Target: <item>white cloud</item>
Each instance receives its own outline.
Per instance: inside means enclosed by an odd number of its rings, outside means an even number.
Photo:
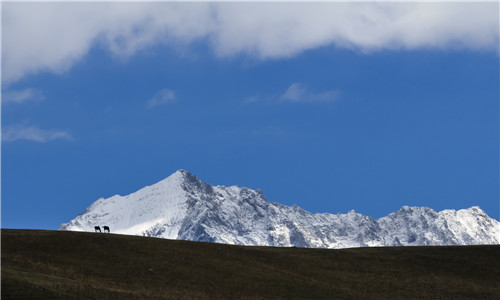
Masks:
[[[14,125],[2,128],[2,140],[6,142],[10,142],[18,140],[25,140],[39,142],[47,142],[52,141],[58,139],[68,140],[72,140],[73,138],[69,133],[65,131],[51,130],[47,130],[41,129],[35,126]]]
[[[28,101],[39,101],[45,99],[43,93],[39,90],[31,88],[26,88],[26,89],[15,91],[10,91],[2,94],[2,103],[22,103]]]
[[[406,49],[429,48],[446,49],[450,47],[462,47],[470,49],[498,49],[498,4],[490,3],[372,3],[368,4],[358,3],[268,3],[264,5],[257,3],[238,4],[234,3],[220,6],[217,33],[214,37],[216,49],[220,55],[230,55],[244,52],[256,55],[263,58],[291,56],[308,49],[332,44],[338,47],[348,48],[368,52],[386,49]]]
[[[209,4],[181,3],[4,3],[2,18],[3,48],[2,81],[13,82],[28,74],[44,71],[59,73],[66,71],[85,56],[91,48],[96,46],[105,48],[115,56],[121,58],[127,58],[142,49],[157,43],[184,44],[207,34],[210,29],[206,27],[210,12]]]
[[[280,100],[284,101],[297,102],[332,102],[338,99],[339,95],[339,90],[331,90],[320,92],[316,92],[312,91],[309,87],[301,83],[294,83],[289,86],[285,92],[281,95]]]
[[[175,92],[169,89],[161,89],[155,96],[149,100],[147,105],[148,107],[152,107],[160,105],[174,102],[176,99]]]
[[[177,2],[159,3],[14,3],[8,2],[3,4],[2,20],[3,50],[2,81],[9,83],[20,79],[25,75],[45,71],[60,73],[66,71],[85,56],[92,47],[99,46],[109,51],[116,57],[127,58],[144,48],[161,43],[180,49],[197,40],[207,41],[217,56],[222,57],[244,54],[258,59],[283,58],[294,56],[306,50],[329,45],[368,53],[385,49],[391,50],[428,48],[444,50],[458,48],[485,51],[498,51],[498,3],[261,3],[181,3]]]

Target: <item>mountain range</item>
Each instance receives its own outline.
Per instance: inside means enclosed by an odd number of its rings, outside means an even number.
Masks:
[[[339,248],[377,246],[465,245],[488,244],[500,244],[500,222],[490,217],[477,206],[456,211],[452,209],[437,212],[427,207],[403,207],[399,210],[376,220],[352,210],[346,214],[311,213],[295,205],[289,206],[267,201],[261,190],[235,186],[213,186],[202,181],[193,174],[184,170],[179,170],[165,179],[125,196],[116,195],[106,199],[100,198],[91,205],[82,213],[69,222],[61,225],[58,230],[87,231],[94,231],[94,226],[108,225],[113,233],[146,236],[161,238],[211,242],[242,245],[329,248]]]

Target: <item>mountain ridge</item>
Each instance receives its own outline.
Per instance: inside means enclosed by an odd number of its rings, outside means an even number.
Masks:
[[[500,244],[500,222],[491,218],[477,206],[456,211],[450,209],[437,212],[427,207],[412,207],[406,206],[384,217],[376,219],[358,213],[352,210],[345,214],[311,213],[296,205],[290,206],[268,201],[261,191],[239,186],[213,186],[200,180],[197,176],[185,170],[178,170],[167,178],[125,196],[115,195],[107,199],[101,198],[92,204],[81,214],[69,222],[61,225],[58,230],[94,231],[94,225],[109,225],[114,233],[148,236],[173,239],[214,242],[239,245],[308,247],[319,248],[340,248],[374,246],[451,245]]]

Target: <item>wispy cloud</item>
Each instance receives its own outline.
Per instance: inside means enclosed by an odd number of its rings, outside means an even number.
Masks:
[[[45,97],[41,91],[33,88],[26,88],[26,89],[15,91],[9,91],[5,93],[2,94],[2,103],[21,103],[29,101],[39,101],[45,99]]]
[[[332,102],[337,100],[339,96],[340,92],[337,90],[329,90],[320,92],[316,92],[312,90],[307,85],[300,83],[294,83],[289,86],[285,92],[281,95],[280,100],[284,101],[295,102]]]
[[[252,96],[247,98],[242,102],[245,103],[252,103],[261,101],[261,97],[258,95],[254,95],[256,96]]]
[[[169,89],[162,89],[147,102],[147,107],[154,107],[156,106],[174,102],[176,101],[176,97],[175,92]]]
[[[182,47],[198,41],[207,41],[217,57],[225,57],[243,54],[260,59],[293,57],[307,50],[330,45],[368,53],[381,50],[402,50],[425,49],[447,50],[456,48],[498,52],[499,37],[498,18],[498,3],[265,3],[259,2],[249,3],[72,3],[5,3],[2,8],[2,81],[13,82],[28,74],[44,71],[59,73],[66,71],[85,56],[93,46],[98,45],[115,56],[128,57],[145,48],[160,44]]]
[[[47,142],[59,139],[68,140],[73,140],[73,137],[67,131],[53,130],[47,130],[41,129],[35,126],[14,125],[2,128],[2,140],[6,142],[10,142],[20,140],[24,140],[38,142]]]

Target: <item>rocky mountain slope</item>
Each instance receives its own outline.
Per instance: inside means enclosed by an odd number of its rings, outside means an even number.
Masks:
[[[243,245],[312,247],[323,248],[338,248],[372,246],[449,245],[500,244],[500,222],[491,218],[478,207],[460,210],[446,210],[438,212],[426,207],[404,207],[397,211],[377,220],[352,211],[346,214],[310,213],[297,206],[287,206],[266,201],[261,191],[237,186],[212,186],[198,179],[195,175],[183,170],[179,170],[164,180],[126,196],[116,195],[106,199],[99,199],[74,219],[60,226],[59,230],[94,231],[95,225],[108,225],[114,233],[198,241],[204,241]]]

